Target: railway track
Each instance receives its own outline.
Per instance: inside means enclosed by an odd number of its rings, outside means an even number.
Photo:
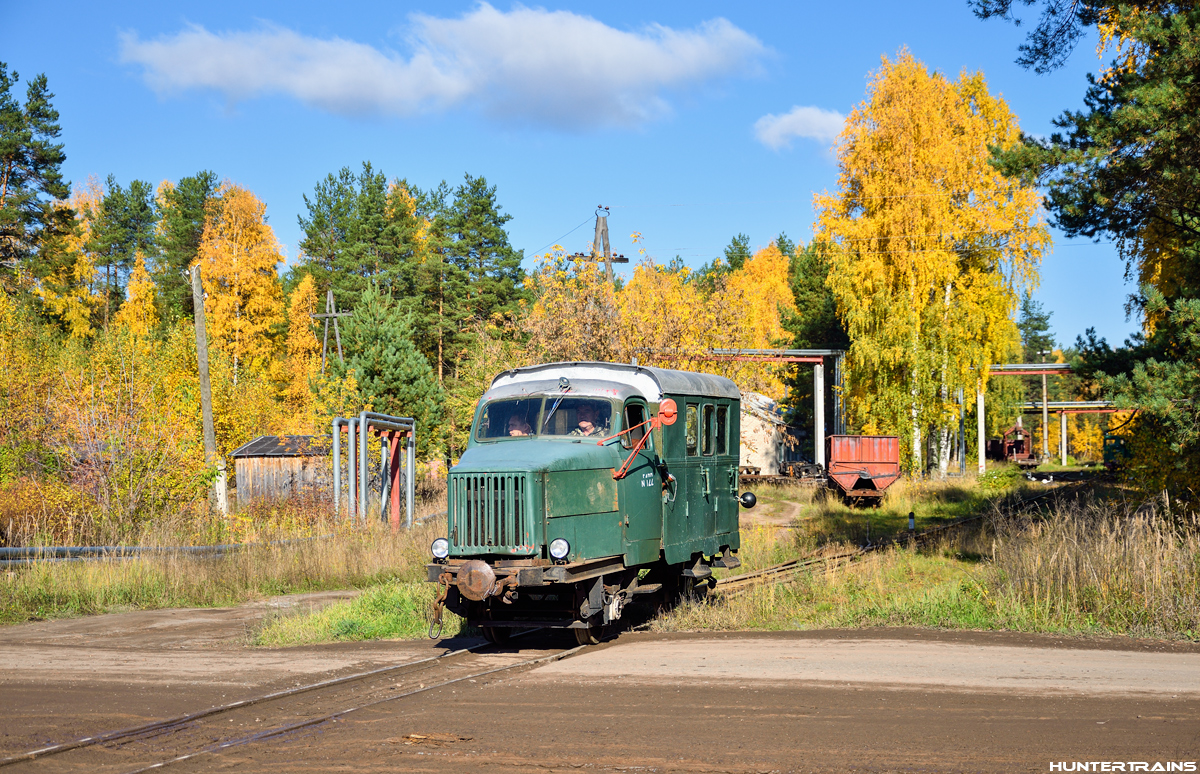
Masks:
[[[987,514],[978,514],[948,524],[940,525],[919,533],[909,533],[851,550],[828,554],[811,554],[759,570],[716,580],[710,588],[715,593],[732,596],[758,586],[785,581],[804,573],[827,567],[848,564],[869,553],[895,545],[924,545],[953,531],[986,518]],[[1067,487],[1063,487],[1040,493],[1006,505],[1005,509],[1012,513],[1019,512],[1031,504],[1055,495],[1061,495]]]
[[[496,648],[487,643],[416,661],[381,668],[283,690],[129,728],[110,731],[0,759],[0,767],[13,772],[42,770],[41,762],[53,757],[55,770],[117,771],[129,774],[156,771],[174,764],[218,754],[231,748],[282,739],[366,709],[463,682],[565,658],[589,646],[577,646],[530,658],[500,664],[480,658],[478,652]]]

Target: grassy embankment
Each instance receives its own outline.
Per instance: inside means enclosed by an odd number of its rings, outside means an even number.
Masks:
[[[179,554],[69,562],[41,561],[0,573],[0,624],[138,609],[232,605],[281,594],[349,588],[369,589],[363,597],[373,600],[393,588],[411,588],[414,605],[422,595],[432,600],[432,588],[424,581],[429,542],[445,527],[441,519],[395,535],[384,525],[374,522],[364,527],[323,521],[322,509],[307,505],[304,514],[295,508],[265,515],[249,524],[250,516],[239,516],[238,536],[252,547],[216,558],[198,558]],[[174,545],[184,543],[224,542],[229,530],[217,533],[214,541],[196,540],[194,524],[160,524],[156,529],[144,531],[138,545]],[[431,501],[418,505],[418,518],[444,508],[444,502]],[[456,630],[457,622],[447,620],[447,632]],[[367,628],[364,633],[379,637],[379,631]],[[426,604],[417,606],[422,621]]]

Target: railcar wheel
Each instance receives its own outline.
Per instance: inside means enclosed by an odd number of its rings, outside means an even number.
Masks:
[[[488,642],[498,645],[506,644],[511,636],[513,630],[509,627],[483,627],[483,635]]]
[[[599,644],[603,638],[604,632],[604,626],[595,625],[584,628],[576,628],[572,629],[575,635],[576,640],[579,645],[592,645]]]

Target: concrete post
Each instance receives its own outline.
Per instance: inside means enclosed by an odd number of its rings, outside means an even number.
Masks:
[[[348,487],[347,516],[353,521],[357,520],[358,485],[357,444],[358,419],[352,418],[347,421],[348,438],[347,443],[349,453],[348,458],[348,469],[347,473]]]
[[[1051,459],[1051,455],[1048,445],[1048,421],[1047,388],[1047,377],[1044,373],[1042,377],[1042,449],[1041,460],[1046,463]]]
[[[401,499],[401,488],[404,482],[402,475],[405,463],[402,457],[401,442],[405,435],[399,432],[392,431],[390,441],[390,452],[391,456],[390,469],[390,481],[388,510],[389,522],[393,532],[398,532],[400,525]]]
[[[193,266],[190,274],[192,288],[194,312],[194,324],[196,341],[202,414],[202,429],[206,464],[216,464],[218,472],[210,494],[210,502],[223,515],[228,514],[226,471],[224,460],[219,458],[217,454],[213,416],[204,302],[204,296],[200,265]]]
[[[368,460],[368,451],[369,423],[367,417],[367,413],[364,409],[359,415],[359,486],[358,517],[361,522],[365,524],[369,506],[369,478],[370,468]]]
[[[1068,447],[1067,438],[1068,419],[1066,411],[1064,411],[1060,413],[1060,441],[1061,463],[1065,468],[1067,464]]]
[[[978,464],[978,473],[982,475],[986,470],[985,459],[986,437],[985,406],[985,396],[981,384],[977,394],[977,442]]]
[[[408,434],[405,473],[406,495],[406,527],[411,528],[413,526],[415,505],[415,422],[413,428]]]
[[[332,421],[332,470],[334,519],[341,518],[341,489],[342,485],[341,474],[341,419],[336,417]]]
[[[380,433],[381,451],[381,459],[380,463],[381,479],[380,512],[380,518],[384,521],[388,520],[389,491],[391,480],[391,475],[389,463],[390,453],[388,433]]]
[[[826,464],[825,453],[825,405],[824,366],[823,362],[814,366],[814,412],[815,416],[814,439],[814,462],[823,468]]]

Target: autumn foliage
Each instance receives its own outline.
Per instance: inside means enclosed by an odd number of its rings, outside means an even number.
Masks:
[[[1019,337],[1013,317],[1022,290],[1036,280],[1039,259],[1050,238],[1041,217],[1037,190],[998,173],[989,163],[992,146],[1013,146],[1020,138],[1016,119],[1002,99],[991,95],[981,74],[964,73],[953,83],[902,51],[894,60],[886,59],[869,84],[867,99],[852,112],[838,141],[839,193],[814,197],[818,213],[817,236],[829,262],[828,284],[852,342],[848,359],[852,421],[867,433],[901,434],[912,440],[905,446],[911,467],[922,467],[926,432],[937,432],[943,468],[948,458],[948,427],[957,421],[956,394],[961,388],[969,401],[983,387],[990,364],[1010,361]]]
[[[796,309],[788,285],[789,261],[774,244],[757,252],[742,268],[721,277],[710,291],[694,280],[688,267],[672,268],[657,264],[648,255],[634,270],[632,279],[618,290],[606,281],[603,266],[596,261],[567,256],[559,245],[543,256],[527,284],[535,299],[522,323],[530,338],[531,361],[605,360],[721,374],[733,379],[743,388],[782,399],[784,390],[778,366],[712,360],[711,348],[769,348],[777,345],[788,336],[782,325],[783,315]]]

